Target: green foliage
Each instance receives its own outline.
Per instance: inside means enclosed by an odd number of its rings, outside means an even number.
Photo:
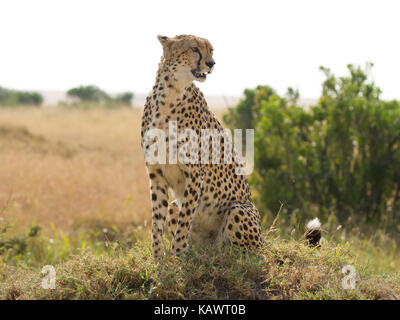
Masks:
[[[67,91],[67,96],[69,97],[78,99],[81,102],[98,102],[109,99],[109,97],[107,93],[97,87],[92,85],[87,85],[89,86],[81,86],[74,88],[71,89]]]
[[[101,105],[107,107],[130,106],[133,98],[133,93],[129,92],[118,94],[115,98],[111,96],[107,93],[101,89],[97,87],[92,85],[86,86],[81,86],[71,89],[67,91],[67,96],[75,100],[76,102],[72,104],[72,106],[86,108],[97,106]]]
[[[130,106],[133,98],[133,93],[129,92],[124,92],[126,93],[118,94],[114,99],[115,103],[119,104],[124,105]]]
[[[5,106],[10,107],[22,105],[39,106],[43,101],[43,97],[39,93],[35,92],[21,91],[11,90],[0,87],[0,106]]]
[[[259,116],[260,112],[261,105],[259,104],[264,100],[268,100],[272,96],[276,94],[272,88],[268,86],[257,86],[255,90],[246,89],[244,92],[244,98],[233,108],[228,109],[228,114],[223,115],[223,121],[229,126],[233,128],[240,129],[245,129],[254,128]]]
[[[258,99],[260,88],[245,91],[246,98],[239,103],[225,118],[228,125],[237,128],[255,128],[255,172],[250,179],[256,190],[256,199],[264,212],[276,213],[282,201],[293,222],[317,215],[322,218],[334,217],[342,223],[351,223],[369,222],[397,228],[400,215],[400,103],[396,101],[383,101],[380,97],[381,90],[369,79],[370,63],[365,69],[348,65],[350,76],[337,78],[326,68],[321,68],[326,78],[322,86],[322,94],[317,105],[308,110],[295,104],[299,94],[290,88],[286,99],[272,93]]]
[[[19,236],[13,236],[7,235],[8,225],[2,225],[0,232],[0,255],[7,256],[8,259],[13,258],[16,256],[23,255],[27,252],[28,243],[30,238],[34,238],[38,236],[41,228],[38,226],[31,226],[31,227],[27,235]]]

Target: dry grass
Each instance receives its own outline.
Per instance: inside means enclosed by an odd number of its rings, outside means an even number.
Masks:
[[[121,254],[117,249],[106,254],[96,255],[89,250],[83,250],[72,256],[64,263],[56,265],[56,288],[52,290],[42,289],[40,271],[17,269],[6,272],[5,277],[6,281],[0,285],[0,298],[13,299],[269,299],[400,299],[399,277],[392,274],[375,274],[362,266],[349,248],[332,242],[317,250],[312,251],[301,242],[294,240],[287,241],[272,236],[260,252],[242,252],[236,248],[224,248],[218,251],[214,247],[192,248],[186,255],[177,258],[168,255],[159,265],[152,259],[150,241],[139,242],[130,250]],[[352,264],[356,270],[356,285],[354,289],[345,289],[342,285],[342,266]]]
[[[225,248],[221,253],[213,247],[191,249],[187,255],[179,258],[167,256],[161,265],[152,259],[149,233],[150,207],[148,184],[140,143],[140,109],[94,109],[84,110],[46,108],[42,109],[0,109],[0,299],[181,299],[382,299],[400,299],[399,260],[397,245],[384,234],[377,233],[370,239],[349,238],[344,240],[331,234],[319,250],[311,250],[295,237],[283,240],[276,232],[280,227],[276,219],[265,235],[266,245],[259,253],[244,253],[234,248]],[[41,290],[40,269],[47,264],[53,264],[57,271],[57,290]],[[359,282],[355,290],[343,290],[341,268],[348,263],[356,267]],[[34,228],[28,229],[33,224],[38,224],[43,229]]]
[[[81,221],[100,220],[109,223],[123,224],[127,223],[142,224],[149,219],[150,205],[148,194],[148,179],[145,172],[144,163],[140,146],[140,125],[141,109],[127,109],[109,110],[99,109],[82,111],[53,108],[43,109],[0,109],[0,203],[4,203],[11,193],[13,201],[7,211],[7,218],[17,221],[22,228],[34,222],[42,225],[45,229],[54,224],[56,228],[68,232]]]

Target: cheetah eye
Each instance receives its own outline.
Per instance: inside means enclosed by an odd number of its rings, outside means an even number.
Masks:
[[[193,47],[191,48],[193,52],[197,52],[198,54],[199,50],[197,47]]]

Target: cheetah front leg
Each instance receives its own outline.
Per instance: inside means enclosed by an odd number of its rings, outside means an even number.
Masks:
[[[192,172],[188,177],[183,199],[178,217],[176,229],[172,243],[172,248],[171,253],[174,255],[178,255],[184,251],[186,251],[188,247],[188,242],[193,219],[193,218],[196,213],[201,192],[202,178],[203,177],[200,173],[196,172]]]
[[[168,211],[168,228],[173,237],[175,236],[177,223],[178,223],[179,209],[178,201],[176,200],[175,200],[169,204]]]
[[[150,188],[152,208],[152,247],[154,255],[157,258],[164,255],[165,249],[163,240],[164,226],[166,221],[168,204],[168,186],[166,181],[162,175],[160,168],[155,170],[149,171],[150,183]]]

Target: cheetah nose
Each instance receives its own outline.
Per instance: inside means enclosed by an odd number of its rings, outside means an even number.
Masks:
[[[213,61],[209,61],[205,63],[209,68],[212,68],[215,64],[215,62]]]

